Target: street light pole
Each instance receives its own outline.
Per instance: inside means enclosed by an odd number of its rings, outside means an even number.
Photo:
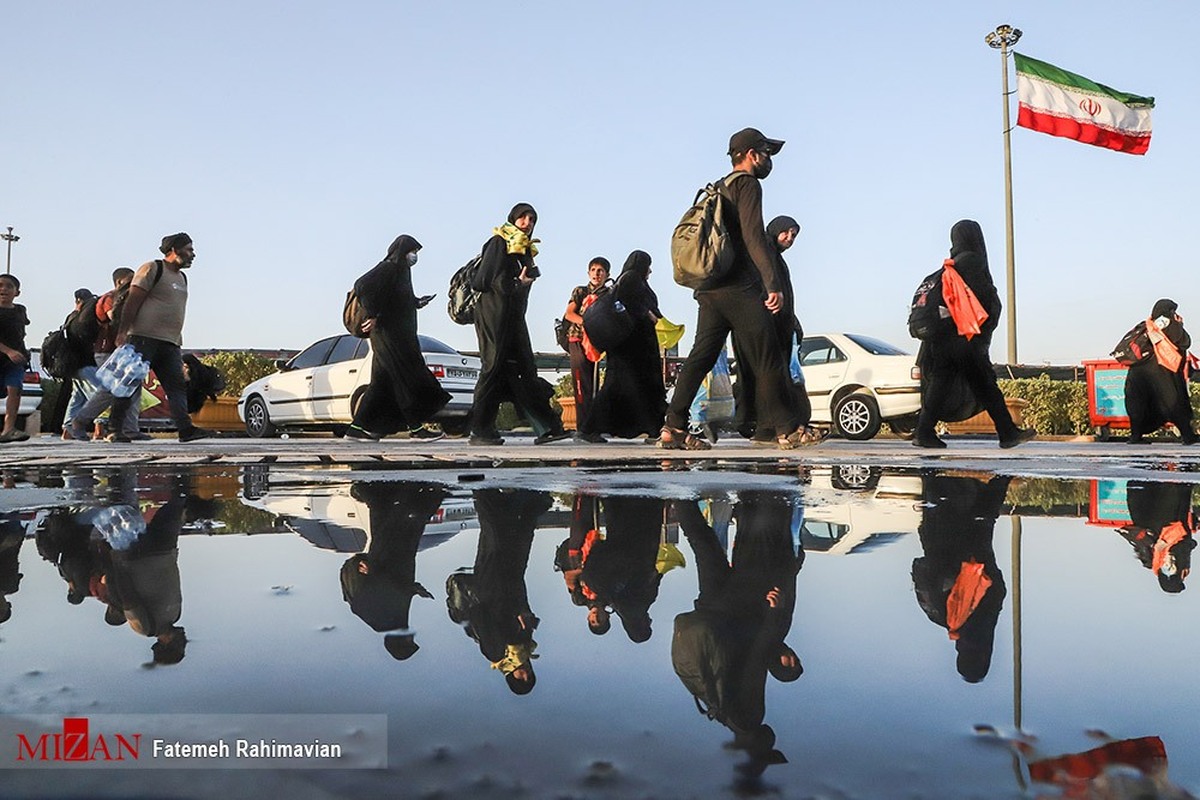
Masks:
[[[7,226],[7,233],[0,234],[0,238],[4,239],[7,243],[7,257],[5,274],[11,274],[11,249],[13,243],[20,240],[20,236],[13,234],[13,226]]]
[[[1018,363],[1017,347],[1015,269],[1010,132],[1011,134],[1007,59],[1010,48],[1020,39],[1023,32],[1009,25],[1001,25],[985,37],[986,43],[994,49],[999,49],[1001,54],[1002,80],[1004,163],[1006,222],[1006,245],[1007,255],[1006,268],[1007,290],[1007,329],[1008,363],[1014,365]]]

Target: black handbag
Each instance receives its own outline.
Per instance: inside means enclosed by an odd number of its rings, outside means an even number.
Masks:
[[[632,316],[616,296],[615,285],[606,285],[593,295],[583,312],[583,327],[590,341],[597,350],[605,352],[620,345],[632,334],[635,322]]]

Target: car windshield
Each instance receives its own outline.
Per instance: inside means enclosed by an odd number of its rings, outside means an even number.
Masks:
[[[425,353],[440,353],[457,354],[456,350],[448,345],[434,338],[422,335],[418,336],[421,352]]]
[[[873,338],[856,334],[845,334],[846,337],[873,355],[908,355],[908,353],[892,345]]]

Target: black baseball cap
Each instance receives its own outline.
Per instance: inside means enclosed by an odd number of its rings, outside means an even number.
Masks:
[[[76,301],[86,302],[95,296],[88,288],[79,288],[74,293],[74,297]]]
[[[753,128],[746,128],[730,136],[728,155],[738,152],[745,152],[752,149],[772,155],[778,153],[782,148],[785,142],[781,140],[770,139],[757,129]]]

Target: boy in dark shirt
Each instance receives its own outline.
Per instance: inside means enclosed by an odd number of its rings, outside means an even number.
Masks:
[[[20,282],[14,275],[0,275],[0,382],[5,388],[6,396],[3,429],[0,433],[0,442],[15,442],[29,439],[29,434],[16,428],[24,377],[28,362],[28,353],[24,343],[26,327],[30,323],[24,306],[13,302],[20,293]]]

